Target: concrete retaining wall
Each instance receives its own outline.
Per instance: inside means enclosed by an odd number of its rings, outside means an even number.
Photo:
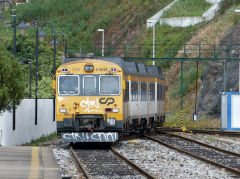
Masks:
[[[219,3],[223,0],[204,0],[207,2],[211,4],[214,4]]]
[[[166,24],[172,27],[186,27],[195,25],[204,21],[204,18],[200,17],[178,17],[174,18],[161,18],[159,21],[159,22],[161,25]]]
[[[5,146],[11,146],[20,145],[31,142],[31,140],[37,139],[44,135],[48,135],[56,131],[56,122],[53,122],[53,99],[38,99],[38,123],[39,124],[35,125],[35,99],[24,99],[21,103],[16,110],[16,129],[12,131],[12,112],[5,112],[0,114],[0,145]]]
[[[160,11],[153,16],[151,18],[147,19],[147,28],[149,27],[153,27],[153,25],[154,25],[158,22],[160,18],[163,14],[163,13],[169,9],[178,1],[180,0],[175,0],[167,6],[165,7]]]
[[[161,25],[164,24],[168,25],[172,27],[186,27],[195,25],[200,23],[204,21],[213,19],[216,13],[219,10],[220,6],[220,2],[223,0],[204,0],[207,2],[213,4],[213,6],[206,11],[202,16],[196,17],[181,17],[165,18],[161,18],[164,12],[171,8],[178,0],[176,0],[164,8],[156,14],[147,20],[147,28],[152,27],[157,23],[159,22]]]
[[[216,13],[220,8],[220,4],[216,3],[218,4],[215,4],[205,12],[202,16],[204,18],[206,19],[204,20],[209,20],[213,19]]]

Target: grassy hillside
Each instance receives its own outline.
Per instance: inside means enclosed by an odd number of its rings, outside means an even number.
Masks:
[[[131,42],[145,27],[146,18],[148,18],[171,2],[172,0],[113,0],[73,0],[69,1],[63,0],[33,0],[28,3],[17,7],[17,15],[18,19],[25,13],[29,11],[33,12],[40,21],[41,25],[44,22],[50,22],[59,31],[63,32],[68,38],[71,44],[70,48],[79,51],[80,43],[84,51],[89,52],[93,49],[92,43],[101,43],[101,34],[96,30],[99,28],[105,29],[105,42],[107,45],[110,41],[113,45],[125,42]]]
[[[172,6],[169,10],[164,13],[162,17],[164,18],[175,17],[187,17],[196,16],[200,16],[212,6],[212,4],[208,3],[204,0],[180,0]]]

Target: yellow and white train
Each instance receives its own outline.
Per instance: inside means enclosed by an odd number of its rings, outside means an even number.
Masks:
[[[56,103],[56,108],[57,132],[61,133],[62,141],[73,142],[114,142],[118,140],[123,132],[127,131],[146,130],[162,126],[165,119],[166,109],[166,94],[167,84],[159,67],[153,66],[147,66],[143,63],[129,62],[125,61],[121,58],[113,57],[103,58],[105,57],[97,57],[95,58],[66,58],[61,66],[57,69],[53,83],[53,88],[55,89]]]

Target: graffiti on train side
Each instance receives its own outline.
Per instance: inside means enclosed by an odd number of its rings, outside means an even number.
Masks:
[[[92,133],[86,132],[81,132],[79,133],[62,133],[62,140],[68,142],[116,142],[118,139],[118,133],[114,132],[107,132],[109,133],[99,132]]]
[[[84,107],[84,112],[89,112],[87,113],[94,112],[101,112],[100,107],[98,100],[98,98],[97,98],[94,100],[89,100],[89,98],[85,99],[87,100],[82,100],[80,103],[80,105],[83,109]]]

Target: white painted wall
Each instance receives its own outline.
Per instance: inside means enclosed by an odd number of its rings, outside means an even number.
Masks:
[[[31,142],[31,140],[37,139],[44,135],[48,135],[56,131],[56,122],[53,122],[53,99],[38,99],[38,123],[39,124],[35,125],[35,99],[24,99],[21,103],[16,110],[16,129],[12,131],[12,112],[7,111],[0,114],[0,145],[5,146],[11,146],[20,145]]]

